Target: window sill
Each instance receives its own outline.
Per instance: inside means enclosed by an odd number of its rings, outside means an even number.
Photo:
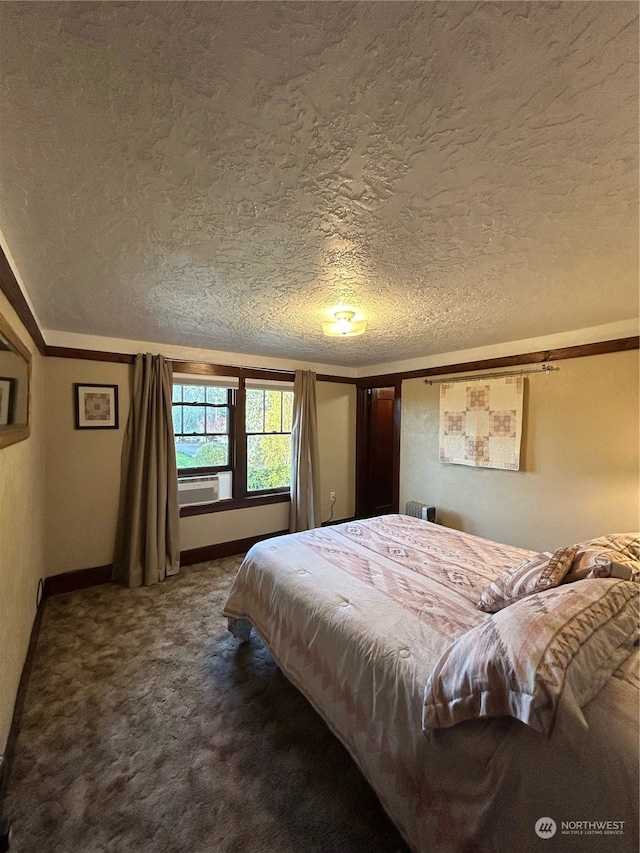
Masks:
[[[278,493],[264,494],[238,499],[225,499],[213,503],[193,506],[185,506],[180,509],[180,517],[188,517],[203,514],[239,509],[243,509],[265,505],[290,501],[290,492],[282,492]]]

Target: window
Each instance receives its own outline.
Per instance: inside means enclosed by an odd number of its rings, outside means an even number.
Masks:
[[[288,390],[246,387],[246,436],[247,492],[253,492],[286,488],[290,487],[291,461],[291,433],[293,406],[293,392]]]
[[[232,389],[202,384],[191,384],[174,382],[172,408],[176,450],[177,467],[180,473],[202,473],[231,469],[231,415],[233,407]]]
[[[238,379],[220,377],[203,379],[183,376],[174,376],[172,410],[178,473],[181,478],[197,475],[220,474],[220,496],[241,502],[248,497],[289,492],[291,472],[291,436],[293,405],[293,386],[280,382]]]

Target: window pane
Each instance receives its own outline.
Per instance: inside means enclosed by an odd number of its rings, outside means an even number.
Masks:
[[[193,403],[205,401],[205,390],[204,386],[198,386],[184,385],[184,402],[189,402]]]
[[[208,467],[213,466],[229,466],[229,441],[228,436],[216,436],[214,437],[175,437],[177,465],[179,469]]]
[[[178,434],[183,432],[182,427],[182,406],[173,406],[172,409],[173,424],[174,434]]]
[[[182,398],[183,386],[181,385],[173,385],[173,394],[172,398],[173,402],[182,402]]]
[[[247,490],[252,491],[282,487],[290,485],[291,454],[291,438],[290,435],[247,435]]]
[[[209,403],[226,404],[228,399],[228,393],[226,388],[214,387],[206,387],[206,401]]]
[[[282,392],[269,390],[265,394],[265,432],[281,432],[281,406]]]
[[[177,468],[196,467],[194,459],[195,455],[200,447],[201,439],[188,437],[176,436],[175,440],[177,464]]]
[[[282,395],[283,417],[283,431],[287,432],[291,432],[292,426],[293,402],[293,392],[285,391]]]
[[[264,394],[262,390],[254,389],[246,389],[246,429],[247,433],[263,431],[264,403]]]
[[[227,426],[228,418],[227,419],[228,409],[226,408],[207,408],[206,413],[206,433],[224,433],[228,432]]]
[[[205,411],[204,407],[182,407],[183,415],[183,429],[184,433],[204,433],[205,429]]]

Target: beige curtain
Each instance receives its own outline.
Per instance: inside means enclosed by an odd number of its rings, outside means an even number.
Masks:
[[[113,578],[131,587],[153,584],[179,572],[179,516],[176,461],[172,417],[172,365],[161,356],[136,355],[134,374],[134,391],[131,409],[125,432],[122,455],[120,501],[114,560]]]
[[[294,403],[292,433],[292,459],[291,480],[290,533],[319,527],[321,523],[320,504],[319,463],[317,433],[316,384],[315,372],[310,371],[296,371],[294,385]]]

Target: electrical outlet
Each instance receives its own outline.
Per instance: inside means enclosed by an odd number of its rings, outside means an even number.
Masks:
[[[332,502],[336,500],[336,493],[335,491],[331,491],[330,494],[330,501],[332,501]]]

